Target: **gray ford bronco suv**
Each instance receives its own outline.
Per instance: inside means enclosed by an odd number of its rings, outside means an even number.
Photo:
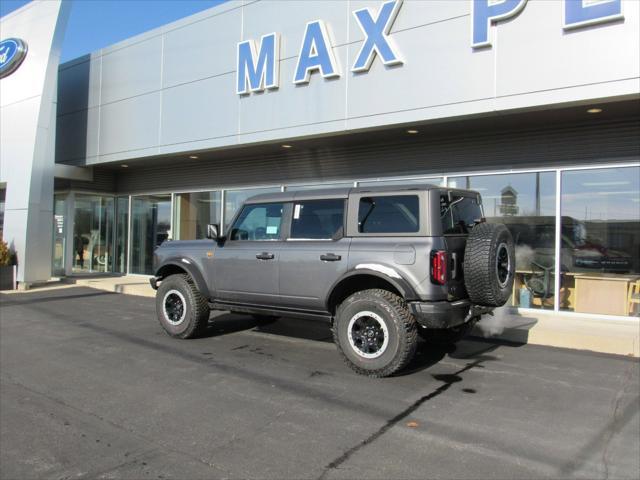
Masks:
[[[195,338],[206,329],[212,309],[251,314],[259,321],[271,320],[281,316],[312,318],[330,322],[337,349],[348,365],[358,373],[374,377],[390,376],[412,361],[420,335],[428,342],[454,342],[466,334],[481,316],[504,304],[511,295],[515,266],[514,247],[510,231],[503,225],[484,222],[480,195],[476,192],[428,185],[402,187],[347,188],[265,194],[247,199],[222,236],[218,225],[208,225],[207,239],[192,241],[165,241],[154,253],[154,276],[149,281],[156,291],[157,319],[169,335],[179,338]]]

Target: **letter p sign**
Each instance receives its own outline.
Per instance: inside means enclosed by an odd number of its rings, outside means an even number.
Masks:
[[[471,0],[472,8],[472,47],[477,48],[492,45],[489,36],[491,24],[515,16],[524,8],[527,0]]]

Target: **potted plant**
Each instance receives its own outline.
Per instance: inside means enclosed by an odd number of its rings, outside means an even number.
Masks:
[[[0,239],[0,290],[12,290],[15,288],[14,261],[14,257],[7,244],[4,240]]]

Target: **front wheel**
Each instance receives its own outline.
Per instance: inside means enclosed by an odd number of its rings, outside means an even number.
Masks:
[[[161,282],[156,294],[156,309],[158,321],[166,332],[173,337],[185,339],[199,337],[207,327],[210,311],[206,298],[202,296],[189,276],[185,274],[175,274],[169,276]]]
[[[333,328],[333,337],[339,352],[348,365],[357,373],[372,377],[386,377],[392,375],[408,365],[415,355],[417,344],[417,326],[403,299],[394,293],[380,289],[371,289],[354,293],[338,306]]]

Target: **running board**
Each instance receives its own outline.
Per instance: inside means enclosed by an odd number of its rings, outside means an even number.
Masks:
[[[217,302],[209,302],[209,307],[213,310],[225,310],[237,313],[242,313],[262,315],[281,316],[287,316],[325,321],[330,323],[333,317],[330,313],[326,312],[280,308],[276,308],[268,306],[245,304],[240,304],[228,302],[215,301]]]

